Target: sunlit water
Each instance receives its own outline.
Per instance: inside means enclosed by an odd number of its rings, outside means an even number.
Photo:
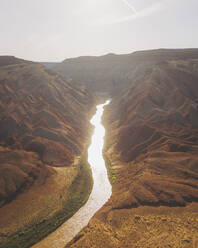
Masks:
[[[77,233],[84,227],[86,226],[91,218],[104,204],[108,200],[111,195],[111,185],[109,182],[106,169],[104,160],[102,155],[102,151],[104,143],[105,129],[101,123],[101,119],[103,112],[103,107],[109,103],[107,100],[105,104],[98,105],[96,113],[91,120],[91,124],[95,126],[95,129],[92,138],[91,144],[88,150],[88,160],[91,166],[94,183],[92,191],[88,200],[86,204],[74,215],[54,232],[49,235],[45,239],[33,246],[33,248],[63,248],[68,242],[72,240]]]

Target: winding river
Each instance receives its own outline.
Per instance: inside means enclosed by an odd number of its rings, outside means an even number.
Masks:
[[[63,248],[70,241],[71,241],[80,230],[87,225],[92,216],[98,211],[111,196],[111,185],[108,179],[107,173],[104,160],[102,155],[102,151],[104,143],[105,129],[101,123],[101,119],[104,111],[103,107],[111,102],[109,100],[105,103],[97,106],[97,110],[90,122],[95,127],[90,146],[88,149],[88,161],[91,166],[94,183],[92,191],[88,200],[86,204],[81,208],[68,220],[55,231],[48,236],[40,242],[33,246],[32,248]]]

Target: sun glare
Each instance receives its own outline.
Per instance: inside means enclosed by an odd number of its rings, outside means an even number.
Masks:
[[[90,120],[91,124],[95,126],[94,133],[92,137],[91,145],[90,146],[88,150],[88,161],[90,164],[93,170],[97,170],[104,169],[105,163],[103,158],[102,153],[104,142],[105,130],[101,122],[101,118],[104,110],[103,107],[108,104],[109,104],[110,100],[107,100],[105,103],[97,106],[97,111],[93,118]]]

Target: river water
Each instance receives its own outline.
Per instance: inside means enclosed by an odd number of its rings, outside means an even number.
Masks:
[[[82,228],[86,226],[91,218],[105,203],[110,197],[112,192],[111,189],[111,185],[108,179],[107,173],[104,160],[102,155],[102,151],[104,143],[105,129],[101,123],[101,119],[104,111],[103,107],[109,103],[107,100],[106,103],[97,106],[97,110],[90,122],[95,127],[90,146],[88,149],[88,160],[92,170],[93,180],[94,182],[92,191],[88,200],[86,204],[81,208],[68,220],[55,231],[48,236],[40,242],[33,246],[32,248],[64,248],[67,243],[72,240],[75,236]]]

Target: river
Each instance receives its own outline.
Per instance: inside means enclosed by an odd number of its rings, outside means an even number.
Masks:
[[[88,200],[86,204],[81,208],[68,220],[63,224],[55,231],[49,235],[44,239],[38,243],[31,248],[64,248],[67,243],[72,240],[81,229],[86,226],[91,218],[105,203],[110,197],[112,192],[111,185],[108,179],[105,163],[103,158],[102,153],[104,142],[105,130],[101,122],[102,115],[104,110],[103,107],[111,102],[108,100],[103,104],[97,105],[97,110],[90,122],[95,127],[92,138],[90,147],[88,149],[88,160],[92,170],[93,180],[94,182],[92,191]]]

